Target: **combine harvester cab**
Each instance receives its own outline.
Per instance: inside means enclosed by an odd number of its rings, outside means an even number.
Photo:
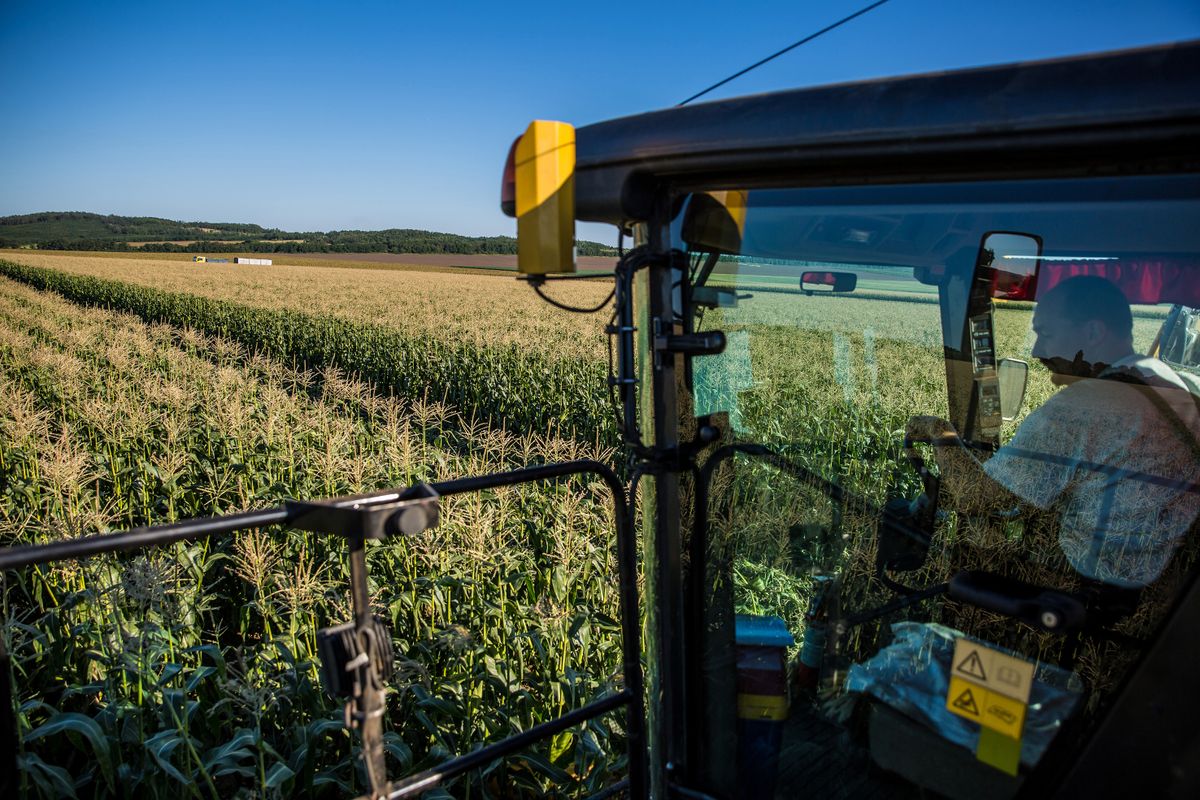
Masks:
[[[1200,350],[1195,346],[1200,284],[1200,42],[1133,51],[761,95],[673,109],[581,127],[538,121],[513,145],[501,205],[518,219],[522,272],[540,293],[573,267],[569,218],[616,224],[634,243],[616,268],[613,386],[642,507],[650,795],[658,797],[893,797],[1194,796],[1200,789],[1199,695],[1191,677],[1200,600],[1195,578],[1200,550]]]

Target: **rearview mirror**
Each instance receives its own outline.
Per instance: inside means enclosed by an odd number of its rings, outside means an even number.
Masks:
[[[992,297],[998,299],[1032,301],[1034,297],[1042,247],[1041,239],[1030,234],[995,232],[984,235],[978,258],[978,269],[991,268]]]
[[[1004,358],[999,361],[997,368],[1000,398],[1001,416],[1004,421],[1013,421],[1019,413],[1023,402],[1027,384],[1028,372],[1028,363],[1022,360],[1009,358]]]
[[[822,292],[852,292],[857,286],[857,275],[853,273],[829,271],[809,271],[801,274],[800,287],[806,295]]]

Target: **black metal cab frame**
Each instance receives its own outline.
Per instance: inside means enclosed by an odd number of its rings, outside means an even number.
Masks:
[[[1195,145],[1200,127],[1200,43],[1195,41],[1112,53],[843,84],[721,100],[596,123],[577,130],[576,215],[581,220],[619,224],[653,219],[656,199],[701,180],[708,186],[826,185],[1195,171],[1200,161]]]

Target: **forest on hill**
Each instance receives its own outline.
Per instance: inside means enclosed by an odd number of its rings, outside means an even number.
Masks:
[[[244,252],[395,253],[516,254],[516,238],[507,236],[475,237],[415,229],[390,229],[374,231],[349,230],[320,232],[291,232],[244,223],[204,222],[184,222],[152,217],[134,217],[76,212],[43,212],[31,214],[0,217],[0,248],[20,248],[52,250],[132,251],[149,252],[207,252],[216,249]],[[580,256],[607,256],[616,254],[615,247],[581,240],[577,245]]]

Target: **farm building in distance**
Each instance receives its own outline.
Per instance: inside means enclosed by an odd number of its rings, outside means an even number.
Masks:
[[[264,258],[254,258],[236,257],[233,263],[242,264],[267,265],[272,265],[272,260]]]

